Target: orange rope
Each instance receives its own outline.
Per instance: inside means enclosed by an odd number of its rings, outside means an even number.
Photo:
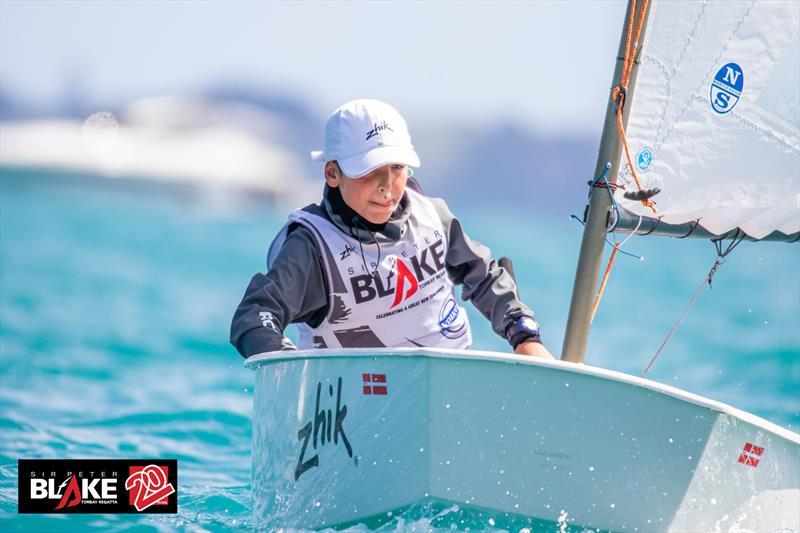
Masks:
[[[615,101],[619,98],[620,88],[627,89],[629,82],[644,21],[644,15],[646,11],[648,0],[643,0],[641,15],[639,19],[633,41],[631,44],[631,34],[636,7],[636,0],[631,0],[631,8],[626,43],[626,48],[620,85],[615,87],[614,96]],[[630,156],[623,124],[622,110],[625,96],[624,94],[621,101],[618,101],[617,112],[617,127],[619,136],[622,141],[628,164],[637,187],[641,192],[642,188]],[[642,201],[643,205],[648,207],[654,212],[656,212],[655,205],[651,199]]]
[[[597,295],[595,299],[594,304],[592,310],[591,318],[590,322],[593,322],[595,316],[605,287],[610,274],[611,268],[613,264],[618,250],[617,245],[613,249],[607,266]]]
[[[635,17],[637,0],[631,0],[631,4],[625,49],[625,55],[623,59],[623,69],[619,85],[612,90],[612,99],[617,102],[617,126],[618,134],[623,145],[627,161],[637,187],[641,192],[642,188],[631,159],[624,129],[622,113],[626,94],[619,94],[627,89],[632,71],[644,22],[644,15],[647,8],[648,0],[643,0],[641,13],[632,42],[631,38]],[[651,199],[642,201],[643,205],[648,207],[656,213],[655,204]]]
[[[622,75],[620,83],[621,87],[627,88],[628,84],[630,71],[632,70],[632,64],[633,62],[630,56],[631,48],[631,34],[635,18],[636,8],[636,0],[631,0],[631,6],[629,16],[629,20],[627,32],[626,44]]]
[[[637,187],[641,192],[642,187],[634,169],[634,167],[630,155],[626,139],[622,118],[621,105],[617,112],[617,126],[619,135],[623,143],[624,150],[628,164]],[[656,210],[654,202],[650,199],[642,200],[642,205],[649,207],[655,214]]]
[[[623,109],[627,89],[639,44],[639,40],[644,23],[644,16],[647,10],[648,0],[643,0],[640,17],[632,40],[632,33],[635,19],[637,0],[631,0],[630,9],[622,71],[619,85],[612,90],[612,98],[617,104],[616,110],[618,134],[623,145],[627,161],[637,187],[641,191],[642,187],[633,166],[628,147],[623,122]],[[594,302],[590,321],[593,321],[606,286],[619,246],[615,244],[610,257],[604,275]],[[655,203],[650,199],[642,201],[643,205],[648,207],[656,213]]]

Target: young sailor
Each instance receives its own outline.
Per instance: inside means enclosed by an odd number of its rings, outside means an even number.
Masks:
[[[403,118],[392,106],[377,100],[353,100],[336,109],[326,123],[324,152],[312,152],[312,158],[324,162],[325,187],[322,201],[294,211],[269,248],[266,274],[255,274],[231,322],[231,342],[244,358],[262,352],[296,348],[282,333],[291,322],[298,325],[297,348],[408,347],[470,348],[472,337],[466,312],[457,304],[453,286],[461,284],[463,300],[470,300],[491,323],[494,331],[508,340],[518,354],[553,358],[543,344],[532,311],[519,300],[515,281],[508,271],[491,259],[488,248],[470,239],[442,199],[423,196],[409,169],[421,166]]]

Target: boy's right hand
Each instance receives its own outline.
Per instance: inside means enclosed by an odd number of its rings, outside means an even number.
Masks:
[[[520,343],[515,349],[514,352],[519,355],[524,355],[538,357],[542,357],[548,359],[555,359],[554,357],[541,342],[529,341]]]

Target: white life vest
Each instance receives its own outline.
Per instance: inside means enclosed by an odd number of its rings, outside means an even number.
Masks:
[[[282,245],[289,224],[298,223],[309,229],[315,239],[325,267],[329,290],[329,303],[327,316],[317,328],[298,323],[298,348],[383,347],[437,347],[459,349],[469,348],[472,341],[470,326],[465,310],[457,304],[453,285],[446,272],[445,255],[448,245],[446,232],[433,204],[422,195],[407,188],[410,214],[401,237],[397,242],[379,243],[361,243],[353,237],[344,233],[324,216],[319,206],[311,205],[293,212],[289,216],[290,221],[270,248],[272,257]]]

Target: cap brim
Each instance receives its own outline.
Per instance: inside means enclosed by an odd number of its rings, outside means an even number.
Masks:
[[[337,160],[342,170],[346,176],[353,178],[360,178],[379,167],[390,164],[400,164],[416,168],[420,167],[420,160],[413,148],[393,146],[381,146],[357,155],[342,159]]]
[[[325,155],[324,151],[311,151],[310,154],[312,160],[319,161],[325,161]]]

